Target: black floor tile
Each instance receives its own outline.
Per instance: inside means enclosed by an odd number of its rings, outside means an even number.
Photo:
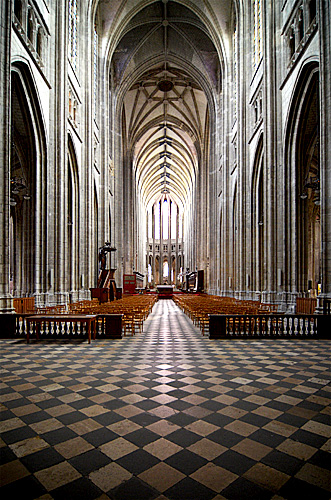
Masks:
[[[223,409],[225,406],[225,405],[216,401],[211,400],[207,400],[199,405],[200,406],[203,408],[216,412],[219,410]],[[198,393],[199,395],[201,394],[199,393]]]
[[[166,436],[167,440],[168,440],[178,445],[183,447],[187,447],[193,444],[202,438],[198,435],[197,434],[186,429],[177,429],[177,430],[170,434]]]
[[[330,500],[330,492],[309,484],[296,478],[290,478],[288,482],[279,490],[278,494],[282,497],[289,500],[294,500],[298,499],[303,500],[310,500],[314,499],[319,500]]]
[[[304,425],[307,421],[307,419],[299,417],[300,416],[293,415],[289,413],[284,413],[279,416],[276,420],[299,428]]]
[[[259,429],[250,435],[249,438],[265,445],[273,448],[276,447],[283,442],[286,438],[286,437],[276,434],[264,429]]]
[[[113,390],[109,392],[110,395],[115,398],[122,398],[128,395],[129,395],[133,394],[131,392],[126,390],[122,388],[118,388],[118,389]]]
[[[81,421],[86,419],[86,415],[82,413],[79,411],[72,411],[74,412],[67,413],[63,415],[60,415],[56,417],[62,424],[67,425],[74,424]]]
[[[166,405],[178,411],[182,411],[189,408],[193,406],[193,405],[188,403],[184,401],[179,400],[175,400],[175,401],[169,403]]]
[[[115,461],[123,467],[134,474],[137,475],[152,467],[160,461],[158,459],[150,454],[146,450],[139,449]]]
[[[47,412],[41,411],[37,411],[37,412],[22,416],[20,418],[25,424],[30,425],[34,423],[40,422],[47,419],[51,418],[49,414]],[[3,420],[3,416],[1,413],[1,417]]]
[[[134,444],[139,447],[143,447],[148,444],[159,439],[160,436],[149,430],[144,428],[142,428],[129,434],[125,436],[125,440],[126,439]]]
[[[110,410],[114,410],[124,407],[122,406],[126,406],[126,404],[124,401],[115,399],[103,403],[102,406],[107,409]]]
[[[157,407],[161,405],[160,404],[154,401],[147,399],[144,400],[134,404],[136,405],[135,406],[145,411],[148,411]]]
[[[188,450],[184,449],[165,460],[166,463],[172,467],[187,475],[191,474],[206,464],[207,460],[196,454]]]
[[[21,398],[15,399],[11,401],[6,401],[6,405],[7,409],[14,409],[23,406],[32,404],[31,403],[31,401],[23,397]],[[15,392],[13,391],[9,391],[13,393]]]
[[[9,431],[2,433],[1,437],[6,444],[10,444],[30,438],[35,437],[37,434],[30,427],[26,426],[20,428]]]
[[[48,409],[53,408],[57,406],[63,405],[63,402],[55,397],[54,396],[52,393],[52,397],[53,398],[38,402],[38,407],[40,407],[42,409]]]
[[[76,480],[56,489],[51,491],[52,498],[55,500],[93,500],[101,496],[102,492],[99,488],[86,478],[83,477]]]
[[[56,390],[52,391],[52,396],[55,398],[57,398],[71,394],[71,389],[69,388],[63,388]]]
[[[215,492],[189,477],[184,479],[170,488],[164,492],[164,496],[165,496],[171,500],[210,500],[217,496]]]
[[[269,419],[265,417],[261,416],[257,414],[251,413],[247,413],[247,414],[242,416],[239,420],[261,428],[269,422]]]
[[[24,478],[14,482],[6,485],[1,488],[1,498],[4,500],[16,499],[33,500],[38,498],[47,493],[45,489],[34,476],[31,475]]]
[[[123,483],[118,487],[108,492],[108,496],[113,500],[153,500],[160,495],[148,485],[137,478],[134,477],[129,480]]]
[[[308,409],[309,410],[319,412],[323,410],[325,408],[321,405],[319,405],[310,401],[305,400],[297,405],[300,408]],[[309,384],[306,385],[309,386]]]
[[[283,412],[284,412],[288,411],[291,407],[291,405],[277,401],[274,400],[269,402],[264,406]]]
[[[241,400],[239,400],[233,404],[234,407],[246,410],[247,411],[252,411],[256,409],[259,405],[247,401]]]
[[[260,461],[263,463],[280,471],[290,475],[294,475],[302,467],[303,463],[302,461],[278,450],[273,450]]]
[[[104,427],[87,433],[83,435],[83,438],[91,444],[96,447],[98,447],[111,441],[119,437],[117,434],[108,429]]]
[[[222,428],[226,425],[233,421],[233,419],[232,418],[225,415],[223,415],[219,413],[214,413],[209,415],[208,415],[201,420],[203,420],[219,427]]]
[[[160,396],[160,392],[157,391],[152,389],[147,389],[142,391],[138,394],[142,397],[151,399],[152,398],[158,396]]]
[[[77,409],[75,410],[79,410],[87,408],[94,405],[95,403],[86,398],[85,398],[75,401],[71,402],[70,405],[71,407]]]
[[[212,399],[219,396],[219,393],[208,389],[205,389],[197,393],[200,396],[211,400]]]
[[[179,400],[188,396],[189,394],[188,392],[181,389],[175,389],[173,390],[168,392],[167,394],[172,397],[179,399]]]
[[[196,418],[193,417],[185,413],[181,412],[179,412],[167,418],[167,420],[173,423],[182,427],[184,427],[196,421]]]
[[[256,461],[253,460],[232,450],[227,450],[219,456],[213,460],[216,465],[228,470],[238,475],[242,475],[249,469],[255,465]]]
[[[88,475],[93,471],[103,467],[107,465],[111,462],[111,459],[104,454],[100,450],[94,449],[74,457],[68,460],[82,475]]]
[[[326,414],[317,414],[312,420],[316,421],[317,422],[322,423],[329,426],[331,425],[331,419],[330,415]]]
[[[6,446],[4,446],[0,448],[0,465],[3,465],[14,460],[16,460],[17,457],[16,456],[10,448]]]
[[[65,427],[52,431],[46,433],[42,436],[44,440],[53,446],[67,440],[78,437],[77,436],[77,434],[69,428]]]
[[[208,435],[208,439],[209,439],[223,446],[230,448],[236,444],[243,439],[243,437],[230,431],[224,429],[220,429]]]
[[[26,468],[32,473],[34,473],[38,471],[52,466],[64,461],[64,457],[57,452],[57,451],[50,447],[45,449],[44,449],[35,453],[30,454],[20,459]]]
[[[327,440],[327,438],[310,432],[303,429],[298,429],[298,431],[297,431],[291,435],[291,439],[318,448],[322,446]]]
[[[240,477],[226,488],[222,492],[222,496],[229,500],[267,500],[271,499],[275,494],[246,479],[242,477]],[[295,498],[300,498],[299,496]]]
[[[179,380],[174,380],[173,382],[169,382],[166,384],[170,387],[173,387],[177,389],[179,389],[185,386],[187,386],[187,384],[182,382]],[[170,377],[173,378],[173,376]]]
[[[80,395],[84,397],[85,398],[90,398],[101,394],[103,393],[95,388],[91,388],[89,389],[88,389],[80,391]],[[92,384],[90,381],[89,384],[93,385]]]
[[[124,417],[115,412],[111,411],[108,411],[108,412],[101,414],[97,416],[93,417],[95,421],[104,426],[108,426],[112,424],[120,421],[124,419]]]
[[[131,421],[133,421],[139,425],[145,427],[159,421],[159,418],[147,412],[143,412],[145,413],[140,413],[130,418]]]
[[[324,468],[328,470],[331,470],[331,453],[322,450],[318,450],[308,461],[308,462],[319,467]],[[330,482],[331,480],[331,475],[330,477]]]
[[[15,418],[16,418],[16,415],[12,412],[9,410],[5,410],[1,412],[1,421],[4,421],[8,419]],[[22,416],[21,419],[23,420]]]

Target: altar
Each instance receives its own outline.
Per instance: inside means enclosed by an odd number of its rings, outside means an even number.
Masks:
[[[158,287],[157,288],[158,298],[161,299],[165,298],[166,299],[172,299],[173,295],[173,286],[171,285],[167,285],[161,284],[156,286]]]

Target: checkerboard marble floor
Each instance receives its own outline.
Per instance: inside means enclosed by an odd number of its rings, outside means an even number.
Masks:
[[[172,301],[164,300],[156,304],[140,336],[88,343],[46,342],[1,341],[1,498],[50,499],[178,500],[315,499],[330,499],[330,342],[314,340],[211,341],[200,333]]]

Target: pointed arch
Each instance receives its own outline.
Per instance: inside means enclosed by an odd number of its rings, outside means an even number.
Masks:
[[[68,258],[67,261],[67,266],[68,288],[72,294],[75,294],[79,288],[79,270],[78,266],[79,260],[79,222],[80,218],[79,209],[79,182],[77,158],[73,141],[71,135],[68,133],[68,163],[67,174],[68,178],[67,183],[67,234],[66,243],[67,249],[66,254]]]
[[[256,293],[258,297],[264,289],[265,276],[264,261],[265,222],[264,217],[265,199],[264,192],[265,188],[264,183],[263,160],[263,136],[261,133],[256,149],[253,169],[252,182],[251,212],[252,216],[251,224],[252,232],[251,236],[252,240],[252,267],[251,271],[252,279],[252,288]]]
[[[311,293],[316,294],[320,283],[320,254],[321,250],[320,235],[320,216],[319,203],[320,186],[319,163],[319,68],[317,62],[313,61],[306,64],[302,69],[293,92],[291,105],[288,115],[285,140],[285,175],[286,201],[285,210],[286,232],[285,259],[286,263],[287,289],[294,296],[307,296]]]
[[[45,167],[47,160],[46,133],[38,95],[32,72],[27,64],[21,61],[13,61],[11,75],[11,156],[10,179],[11,186],[10,255],[10,286],[15,296],[31,296],[35,294],[37,306],[40,294],[47,291],[46,274],[46,250],[45,246],[46,236],[46,219],[42,219],[36,214],[47,213],[46,204],[46,171]]]

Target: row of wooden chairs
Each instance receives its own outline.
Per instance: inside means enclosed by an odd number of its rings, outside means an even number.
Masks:
[[[246,315],[269,314],[277,312],[278,306],[273,304],[263,304],[259,301],[245,300],[241,300],[230,297],[223,297],[211,295],[175,295],[173,299],[186,315],[190,317],[194,324],[199,327],[203,335],[207,334],[209,327],[209,315],[217,315],[221,314],[236,315]]]
[[[153,306],[157,299],[157,295],[149,294],[147,295],[137,295],[125,296],[121,299],[110,302],[100,303],[97,298],[90,300],[83,300],[65,305],[38,307],[30,311],[30,314],[56,315],[63,314],[93,314],[97,315],[112,314],[122,314],[123,335],[134,335],[137,333],[142,333],[143,328],[143,324],[152,310]]]
[[[131,296],[125,296],[121,299],[110,302],[98,303],[93,303],[85,304],[80,307],[80,312],[86,314],[97,314],[101,315],[106,314],[122,314],[123,334],[126,335],[134,335],[137,333],[142,333],[143,328],[143,324],[152,310],[153,306],[157,299],[156,295],[133,295]]]

